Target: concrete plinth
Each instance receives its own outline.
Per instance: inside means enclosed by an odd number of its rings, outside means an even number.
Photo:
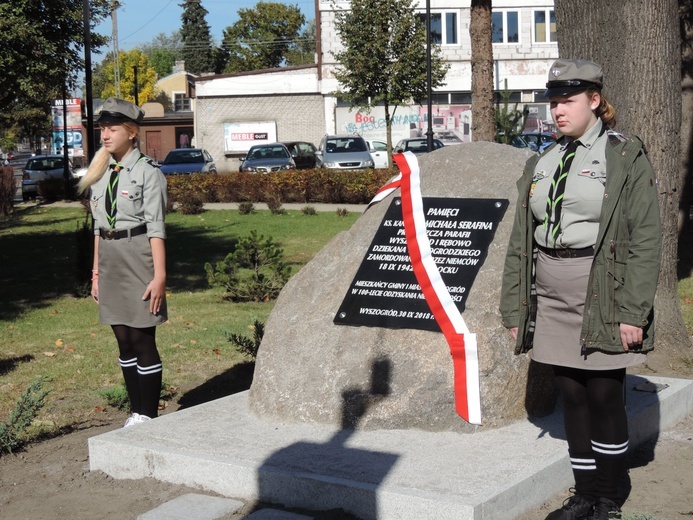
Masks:
[[[367,520],[483,520],[512,519],[535,507],[573,483],[560,411],[534,422],[523,421],[495,430],[472,434],[410,430],[349,431],[308,424],[277,423],[259,419],[248,411],[246,392],[180,411],[128,428],[114,431],[89,439],[90,469],[103,471],[113,477],[135,479],[147,477],[212,491],[241,500],[257,500],[314,510],[341,508]],[[627,398],[632,448],[680,421],[693,410],[693,381],[639,376],[627,376]],[[633,390],[646,382],[667,386],[656,393]]]

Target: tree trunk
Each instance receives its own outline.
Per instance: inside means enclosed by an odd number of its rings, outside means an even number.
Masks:
[[[618,2],[605,2],[601,0],[556,0],[555,5],[560,56],[564,58],[590,59],[602,65],[605,77],[604,93],[616,109],[619,131],[627,135],[639,136],[645,144],[658,180],[663,242],[662,263],[655,306],[656,350],[648,356],[647,368],[658,373],[675,373],[685,365],[683,357],[691,355],[691,341],[683,322],[678,296],[677,262],[678,258],[678,225],[680,196],[683,183],[681,153],[682,98],[681,93],[681,56],[679,27],[678,0],[629,0]]]
[[[472,85],[472,141],[494,141],[495,134],[493,96],[493,58],[492,35],[492,0],[471,0],[470,19],[471,59]]]

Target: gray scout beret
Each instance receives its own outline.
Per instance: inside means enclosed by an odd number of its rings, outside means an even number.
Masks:
[[[139,125],[144,117],[144,111],[132,103],[126,101],[121,99],[113,98],[108,98],[104,103],[101,109],[97,123],[119,123],[130,122]]]
[[[603,72],[601,66],[593,62],[585,60],[567,59],[557,59],[549,69],[547,87],[545,94],[546,97],[559,96],[565,96],[594,87],[601,89],[603,84]]]

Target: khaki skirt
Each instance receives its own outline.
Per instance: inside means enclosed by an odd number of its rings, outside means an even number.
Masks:
[[[149,239],[145,233],[134,237],[111,240],[100,239],[98,260],[99,282],[99,314],[101,323],[109,325],[125,325],[136,328],[147,328],[164,323],[167,319],[167,310],[165,298],[158,315],[151,314],[149,310],[149,299],[143,302],[142,297],[154,275],[153,259]]]
[[[587,356],[581,355],[581,332],[584,308],[592,257],[576,258],[554,258],[539,251],[536,272],[537,306],[537,316],[533,347],[529,354],[533,360],[547,364],[591,370],[605,370],[623,368],[643,363],[647,358],[644,353],[628,352],[609,354],[602,352],[590,352]]]

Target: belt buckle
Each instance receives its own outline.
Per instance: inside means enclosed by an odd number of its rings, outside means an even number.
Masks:
[[[113,240],[115,237],[115,232],[112,230],[105,230],[102,232],[106,235],[103,237],[107,240]]]

